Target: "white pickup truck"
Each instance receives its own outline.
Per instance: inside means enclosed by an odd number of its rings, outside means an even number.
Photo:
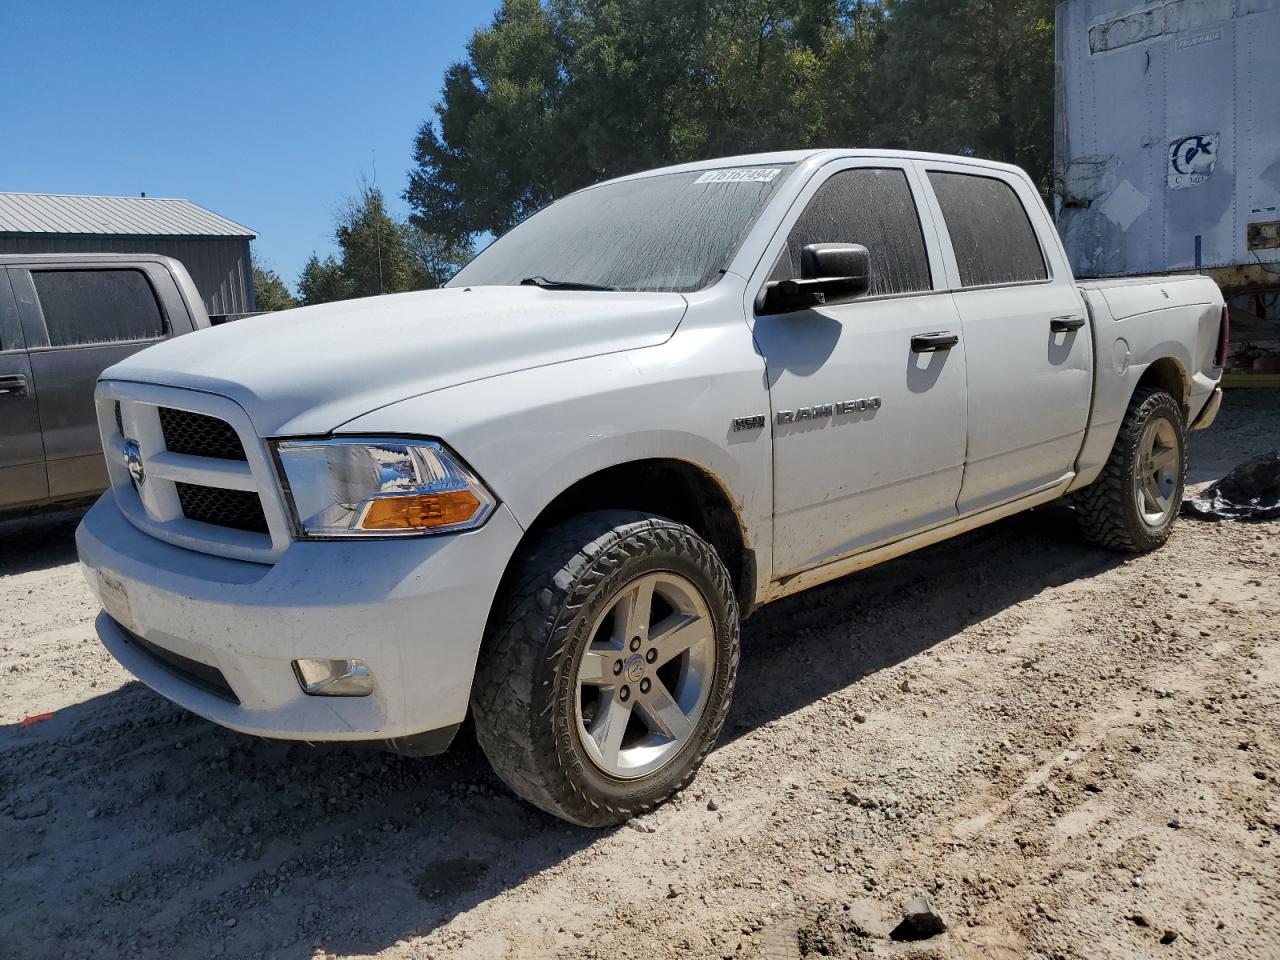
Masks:
[[[739,620],[757,606],[1061,497],[1069,497],[1089,540],[1128,552],[1162,545],[1180,507],[1186,433],[1214,420],[1227,332],[1221,292],[1197,275],[1077,284],[1035,187],[1019,168],[952,156],[825,149],[738,157],[635,174],[576,192],[530,217],[483,251],[443,289],[308,307],[213,328],[151,347],[104,372],[95,401],[113,487],[85,516],[77,536],[83,568],[104,609],[96,627],[109,652],[154,690],[210,720],[250,734],[306,741],[363,741],[418,755],[444,750],[470,709],[479,741],[501,779],[537,806],[581,825],[615,824],[653,807],[690,780],[724,724],[739,662]]]

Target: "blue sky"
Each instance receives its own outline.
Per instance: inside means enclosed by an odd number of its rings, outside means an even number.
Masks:
[[[360,175],[374,175],[398,215],[408,211],[400,197],[412,159],[412,140],[419,123],[431,115],[447,65],[465,57],[465,45],[475,29],[490,22],[497,2],[444,2],[440,0],[376,0],[337,2],[220,0],[196,3],[149,0],[46,0],[36,3],[2,1],[6,91],[0,95],[0,191],[185,197],[256,230],[255,253],[293,285],[310,252],[332,252],[332,214],[344,196],[354,193]]]

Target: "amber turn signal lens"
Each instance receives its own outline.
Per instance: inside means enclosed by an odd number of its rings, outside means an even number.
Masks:
[[[479,500],[467,489],[443,493],[395,496],[375,498],[371,503],[359,527],[368,530],[396,530],[425,529],[464,523],[472,518],[480,506]]]

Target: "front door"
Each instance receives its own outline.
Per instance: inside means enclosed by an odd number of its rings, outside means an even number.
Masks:
[[[0,509],[38,502],[47,498],[48,490],[34,381],[6,269],[0,266]]]
[[[774,574],[779,576],[822,564],[955,517],[964,464],[966,424],[965,349],[954,302],[946,287],[933,223],[917,211],[919,185],[914,168],[891,161],[842,161],[825,168],[808,187],[766,255],[771,280],[799,277],[799,251],[810,242],[862,243],[871,253],[872,276],[869,291],[855,302],[754,318],[754,338],[765,360],[771,397],[774,462]]]

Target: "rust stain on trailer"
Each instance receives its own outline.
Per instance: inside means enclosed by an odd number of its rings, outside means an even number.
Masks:
[[[1280,249],[1280,220],[1249,223],[1247,229],[1247,244],[1249,250],[1270,249]]]

